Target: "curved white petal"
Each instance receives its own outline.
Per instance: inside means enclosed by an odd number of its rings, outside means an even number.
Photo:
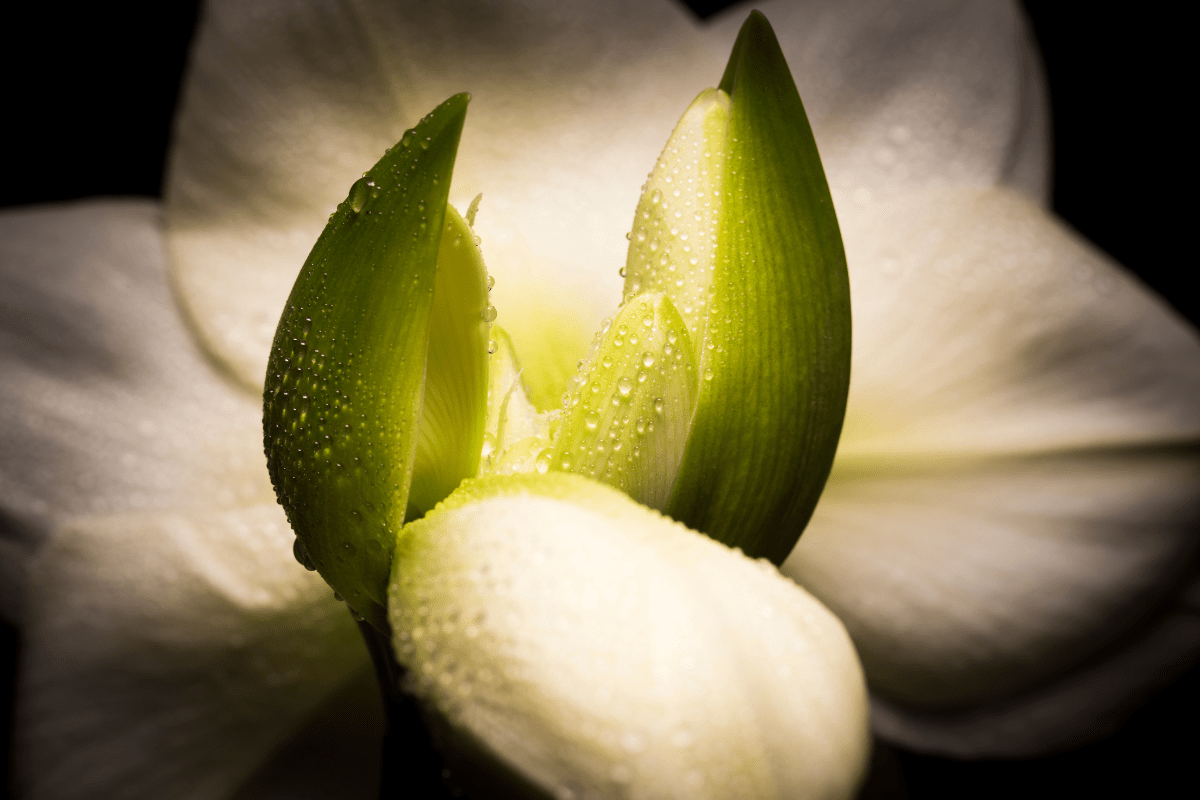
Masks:
[[[845,229],[855,313],[855,345],[850,402],[837,461],[815,516],[784,568],[841,616],[861,652],[869,681],[895,719],[907,707],[919,722],[886,725],[887,736],[918,732],[923,714],[960,733],[978,722],[976,737],[912,738],[909,745],[960,752],[1028,754],[1041,746],[1062,746],[1091,728],[1094,718],[1128,705],[1131,686],[1154,684],[1155,673],[1094,682],[1087,694],[1069,688],[1064,673],[1091,658],[1105,660],[1104,649],[1145,620],[1177,586],[1196,549],[1200,507],[1200,405],[1200,338],[1171,311],[1107,259],[1021,197],[994,189],[910,193],[871,203],[877,227],[864,227],[853,216]],[[1092,704],[1068,725],[1066,713],[1047,714],[1010,698],[1056,682]],[[1196,645],[1185,636],[1158,657],[1188,660]],[[1007,708],[1005,725],[994,724],[988,708]],[[1122,663],[1137,665],[1143,656],[1127,652]]]
[[[906,461],[856,474],[844,472],[829,484],[810,525],[783,569],[824,601],[845,622],[858,647],[874,691],[900,702],[924,707],[959,707],[1033,688],[1097,652],[1127,631],[1178,585],[1198,545],[1194,531],[1200,519],[1200,465],[1194,453],[1094,453],[940,464]]]
[[[357,177],[420,116],[446,97],[463,90],[474,93],[450,197],[462,207],[481,190],[484,195],[476,226],[497,284],[493,299],[521,357],[536,400],[553,405],[592,333],[620,300],[625,241],[641,184],[679,114],[699,90],[718,82],[743,14],[737,8],[702,26],[674,2],[490,3],[462,0],[451,3],[332,2],[323,4],[214,2],[206,8],[177,125],[168,196],[171,252],[181,298],[208,348],[247,385],[260,386],[269,343],[288,289],[327,216]],[[882,186],[1011,183],[1041,194],[1044,190],[1046,125],[1037,72],[1019,13],[1012,4],[827,2],[759,4],[773,22],[805,100],[838,202]]]
[[[1195,580],[1160,616],[1104,654],[1050,684],[1015,698],[953,715],[916,711],[876,696],[872,698],[872,726],[880,736],[915,750],[967,758],[1022,758],[1075,748],[1113,733],[1151,694],[1181,676],[1200,656],[1200,583]]]
[[[214,372],[183,325],[168,289],[158,209],[148,202],[90,202],[0,215],[0,272],[4,286],[0,428],[6,458],[0,465],[0,504],[22,539],[5,541],[5,587],[23,619],[17,730],[19,768],[29,797],[222,797],[297,726],[308,712],[366,660],[352,623],[321,581],[294,563],[288,527],[264,477],[259,402]]]
[[[290,553],[292,537],[281,512],[275,504],[215,513],[116,515],[77,518],[59,530],[34,564],[23,641],[17,733],[22,782],[28,798],[225,798],[334,691],[364,664],[358,631],[320,578],[297,567]]]
[[[609,487],[561,473],[533,479],[499,479],[467,485],[430,516],[407,529],[398,551],[389,603],[398,659],[411,670],[413,689],[449,723],[556,797],[832,798],[853,796],[869,749],[861,675],[853,649],[835,617],[765,562],[756,562],[659,515]]]
[[[0,357],[4,378],[0,383],[0,440],[5,457],[0,464],[0,496],[5,514],[29,551],[53,527],[83,513],[216,510],[273,500],[262,460],[260,403],[215,374],[182,323],[167,284],[158,205],[142,201],[108,201],[0,213],[0,305]],[[15,555],[0,560],[7,567],[22,561]],[[6,577],[2,585],[16,588],[21,582]]]
[[[1104,255],[1022,196],[999,189],[954,189],[898,193],[870,201],[862,215],[840,212],[851,280],[854,338],[851,389],[838,463],[868,464],[880,456],[1043,452],[1086,447],[1150,444],[1200,440],[1200,336],[1170,308]]]

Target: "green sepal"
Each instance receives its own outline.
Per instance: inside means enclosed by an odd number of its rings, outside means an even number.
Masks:
[[[297,556],[313,565],[355,611],[380,630],[386,630],[386,590],[396,538],[404,522],[418,444],[438,259],[452,171],[470,95],[454,95],[423,119],[351,188],[348,198],[334,212],[300,272],[278,326],[269,360],[264,393],[264,445],[273,486],[297,537]]]
[[[760,12],[752,12],[739,34],[720,87],[731,99],[714,272],[699,369],[701,380],[693,424],[667,514],[747,554],[781,563],[791,550],[812,513],[832,465],[844,415],[849,382],[851,327],[849,284],[840,232],[820,158],[797,90],[773,32]]]

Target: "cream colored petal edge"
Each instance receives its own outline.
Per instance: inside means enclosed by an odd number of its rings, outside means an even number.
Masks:
[[[320,703],[365,664],[366,656],[352,620],[319,577],[300,568],[291,556],[291,534],[279,508],[273,504],[220,512],[116,514],[77,518],[57,530],[32,567],[27,618],[23,630],[15,738],[19,783],[30,800],[104,797],[226,799]]]
[[[1110,735],[1154,693],[1182,675],[1200,656],[1200,583],[1194,579],[1187,589],[1157,617],[1132,637],[1058,681],[1015,700],[953,716],[924,713],[872,696],[872,726],[878,736],[913,750],[965,758],[1022,758],[1075,748]]]
[[[474,490],[471,501],[440,510],[412,527],[400,547],[389,602],[398,658],[411,670],[413,689],[455,728],[466,731],[554,797],[665,797],[684,787],[690,797],[852,797],[868,752],[860,671],[853,650],[836,618],[765,562],[754,562],[639,505],[616,491],[575,476],[557,475]]]
[[[1200,459],[1193,448],[1065,454],[1022,458],[919,463],[912,459],[856,473],[836,470],[805,533],[782,569],[840,616],[855,642],[874,693],[891,701],[930,712],[961,713],[1034,690],[1101,655],[1106,647],[1141,626],[1178,587],[1196,552],[1200,507]],[[1098,692],[1092,699],[1101,708],[1115,700]]]
[[[4,539],[0,586],[6,613],[20,619],[23,564],[51,529],[81,514],[223,509],[273,500],[261,451],[261,403],[215,373],[183,324],[168,287],[159,205],[146,201],[89,201],[0,213],[0,452],[0,505],[16,536]]]
[[[422,114],[454,92],[473,94],[451,198],[462,209],[478,191],[484,195],[476,226],[497,284],[492,299],[523,360],[534,396],[554,403],[591,335],[619,302],[624,251],[639,187],[677,118],[698,91],[718,81],[743,12],[736,8],[701,26],[679,4],[667,2],[489,4],[464,0],[454,3],[209,4],[204,13],[175,134],[168,191],[170,247],[179,294],[206,347],[246,385],[260,386],[272,333],[291,283],[328,215],[355,179]],[[900,9],[884,2],[761,3],[776,29],[806,102],[838,202],[887,186],[1014,183],[1036,193],[1045,168],[1043,104],[1028,64],[1029,38],[1019,11],[1010,3],[978,4],[932,1]]]
[[[872,199],[863,215],[840,213],[850,273],[854,321],[854,347],[850,396],[837,462],[841,467],[868,466],[877,459],[910,455],[1044,452],[1076,448],[1154,444],[1200,440],[1200,336],[1162,301],[1103,254],[1023,196],[1001,189],[900,192]]]

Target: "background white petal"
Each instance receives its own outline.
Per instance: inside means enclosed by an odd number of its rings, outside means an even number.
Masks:
[[[224,797],[324,699],[366,662],[350,617],[319,578],[298,567],[291,554],[291,533],[265,479],[259,401],[213,371],[180,319],[168,288],[158,207],[149,202],[90,202],[0,215],[0,265],[4,282],[0,427],[6,457],[0,465],[0,501],[15,536],[4,541],[4,585],[10,612],[23,618],[16,739],[21,773],[28,797]]]
[[[1197,651],[1197,632],[1184,623],[1178,636],[1140,640],[1134,631],[1172,600],[1194,559],[1200,515],[1200,405],[1200,340],[1194,330],[1098,251],[1055,222],[1028,200],[1003,189],[903,192],[871,202],[874,225],[853,216],[845,227],[855,318],[855,349],[846,425],[826,493],[784,569],[842,617],[859,649],[882,715],[879,730],[913,747],[976,755],[1028,755],[1101,735],[1162,677],[1162,670],[1144,670],[1146,660],[1186,665]],[[1089,689],[1068,673],[1092,658]]]
[[[1200,336],[1162,301],[1099,251],[1022,196],[999,189],[952,189],[897,193],[868,201],[864,214],[840,213],[850,273],[855,334],[850,395],[839,461],[909,453],[1011,453],[1200,439]]]
[[[181,320],[167,284],[159,206],[146,201],[108,201],[0,213],[0,272],[5,290],[0,296],[0,361],[5,379],[0,382],[0,498],[16,539],[4,541],[3,569],[16,568],[51,528],[84,513],[211,510],[273,501],[261,451],[261,403],[214,372]],[[9,614],[20,616],[19,572],[0,581]]]
[[[272,504],[216,513],[116,515],[78,518],[60,529],[33,567],[22,655],[17,730],[22,782],[28,798],[226,798],[334,691],[364,665],[358,631],[319,577],[299,569],[290,555],[291,534],[278,507]]]
[[[1056,681],[1019,697],[956,714],[921,713],[876,696],[872,698],[872,724],[879,735],[918,751],[931,752],[962,758],[1018,758],[1078,747],[1115,732],[1148,697],[1187,671],[1200,656],[1200,581],[1194,580],[1158,617],[1132,636]]]
[[[207,347],[247,385],[260,386],[273,328],[295,275],[333,208],[356,179],[423,114],[455,91],[474,94],[450,198],[462,208],[481,191],[485,193],[476,228],[497,283],[492,299],[517,348],[536,400],[556,405],[561,388],[600,322],[619,303],[626,240],[640,186],[682,111],[699,91],[718,82],[745,9],[730,9],[701,26],[676,2],[618,2],[493,4],[463,0],[452,3],[211,3],[205,11],[177,124],[168,192],[169,243],[181,299]],[[1011,183],[1041,198],[1044,194],[1046,123],[1038,70],[1021,17],[1012,4],[831,2],[759,4],[774,24],[808,109],[839,207],[882,186]]]
[[[410,669],[415,690],[456,729],[464,730],[555,797],[843,798],[853,796],[868,750],[865,697],[856,657],[840,623],[805,591],[783,579],[769,562],[755,562],[636,503],[614,489],[562,473],[538,479],[475,484],[408,530],[399,548],[389,605],[399,660]]]
[[[1200,468],[1193,453],[1152,452],[1140,454],[1075,454],[1026,459],[939,463],[900,462],[857,473],[843,472],[829,485],[811,524],[784,569],[824,601],[843,619],[856,642],[874,690],[894,700],[918,706],[952,708],[1002,697],[1035,687],[1115,641],[1174,589],[1190,568],[1200,507],[1196,497]]]

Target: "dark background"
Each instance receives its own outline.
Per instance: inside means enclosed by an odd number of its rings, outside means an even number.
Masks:
[[[1096,4],[1026,1],[1025,5],[1044,55],[1052,103],[1054,131],[1054,209],[1062,218],[1141,277],[1195,324],[1200,324],[1200,301],[1183,283],[1196,266],[1195,250],[1185,250],[1185,209],[1195,209],[1197,200],[1181,201],[1191,186],[1195,134],[1183,118],[1195,90],[1183,84],[1185,54],[1191,51],[1182,19],[1165,18],[1161,11],[1101,15]],[[194,1],[152,4],[27,4],[3,12],[0,41],[4,120],[0,125],[0,207],[101,195],[160,196],[163,165],[177,93],[197,12]],[[1200,669],[1194,669],[1136,713],[1114,737],[1079,750],[1029,761],[957,762],[882,748],[868,789],[872,797],[904,798],[1081,797],[1200,797],[1194,762],[1200,738],[1195,731],[1200,704]],[[11,684],[18,638],[11,627],[0,627],[0,684]],[[0,752],[6,752],[11,696],[0,690]],[[729,3],[689,2],[701,17]]]

